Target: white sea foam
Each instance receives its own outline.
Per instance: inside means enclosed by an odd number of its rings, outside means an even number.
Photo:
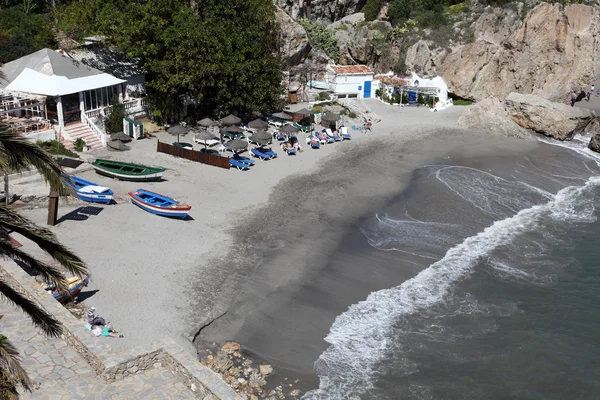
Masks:
[[[564,221],[588,222],[593,220],[593,207],[577,207],[576,203],[588,194],[590,188],[600,185],[600,177],[592,177],[581,187],[568,187],[558,192],[550,202],[522,210],[513,216],[496,222],[481,232],[466,239],[460,244],[448,250],[443,258],[400,286],[371,293],[366,300],[352,306],[344,313],[337,317],[325,339],[330,345],[315,364],[315,368],[320,377],[320,388],[307,393],[304,399],[349,399],[358,397],[372,386],[374,374],[380,361],[391,347],[390,339],[395,325],[404,317],[426,309],[445,300],[456,283],[468,277],[482,258],[488,256],[491,251],[514,240],[518,235],[536,230],[542,225],[543,220],[548,218]]]

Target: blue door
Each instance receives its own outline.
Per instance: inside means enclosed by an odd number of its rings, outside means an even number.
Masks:
[[[371,96],[371,81],[365,81],[364,84],[364,98],[370,98]]]

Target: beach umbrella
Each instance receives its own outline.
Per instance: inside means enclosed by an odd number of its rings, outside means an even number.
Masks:
[[[261,145],[265,145],[269,143],[272,139],[272,135],[267,132],[263,130],[264,131],[259,131],[253,135],[251,136],[250,140],[251,140]]]
[[[176,125],[167,129],[167,132],[172,135],[177,135],[177,142],[179,142],[179,136],[181,135],[185,135],[189,132],[189,128],[185,127],[181,125]]]
[[[213,120],[209,118],[204,118],[196,123],[199,125],[205,127],[217,126],[218,124],[218,122]]]
[[[107,145],[108,147],[114,150],[121,151],[129,150],[130,148],[129,146],[125,145],[122,141],[118,140],[112,140],[107,143]]]
[[[339,120],[340,119],[340,115],[335,113],[330,112],[322,116],[322,120],[330,122],[335,122]]]
[[[114,133],[110,135],[111,140],[116,140],[127,143],[132,141],[132,138],[122,132],[117,132],[119,133]]]
[[[312,115],[313,112],[305,108],[303,108],[300,110],[295,112],[296,114],[300,114],[303,115],[308,116]]]
[[[282,112],[279,112],[271,115],[275,118],[276,118],[284,120],[292,120],[292,116],[291,116],[287,114]]]
[[[248,127],[254,129],[265,129],[268,127],[268,123],[260,119],[256,119],[252,121],[251,120],[248,124]]]
[[[282,132],[291,134],[296,133],[300,130],[292,125],[286,124],[288,125],[285,125],[281,128],[278,130]]]
[[[236,125],[240,123],[241,121],[242,120],[238,117],[231,114],[219,120],[224,125]]]
[[[197,140],[204,141],[212,139],[216,138],[215,137],[215,135],[207,130],[202,130],[197,133],[196,133],[195,137]],[[207,147],[206,142],[204,142],[205,150]]]
[[[239,139],[235,139],[230,141],[226,143],[226,148],[235,152],[246,150],[248,146],[248,142]]]

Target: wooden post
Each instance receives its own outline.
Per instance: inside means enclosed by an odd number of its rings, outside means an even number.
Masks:
[[[4,182],[5,200],[5,205],[8,206],[10,202],[9,193],[9,177],[8,173],[5,173],[4,176]]]
[[[56,225],[57,219],[58,209],[59,197],[58,192],[51,190],[50,193],[49,198],[48,217],[47,224],[52,226]]]

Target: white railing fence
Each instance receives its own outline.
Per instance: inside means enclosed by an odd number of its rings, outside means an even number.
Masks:
[[[144,111],[144,107],[146,104],[146,98],[135,98],[133,99],[126,100],[122,103],[125,109],[125,113],[128,115],[140,113]],[[107,106],[100,108],[89,110],[84,113],[87,118],[93,121],[93,120],[104,117],[110,114],[112,106]]]
[[[106,146],[107,142],[107,138],[105,133],[87,116],[87,112],[82,114],[83,118],[83,122],[88,126],[101,141],[103,146]]]

